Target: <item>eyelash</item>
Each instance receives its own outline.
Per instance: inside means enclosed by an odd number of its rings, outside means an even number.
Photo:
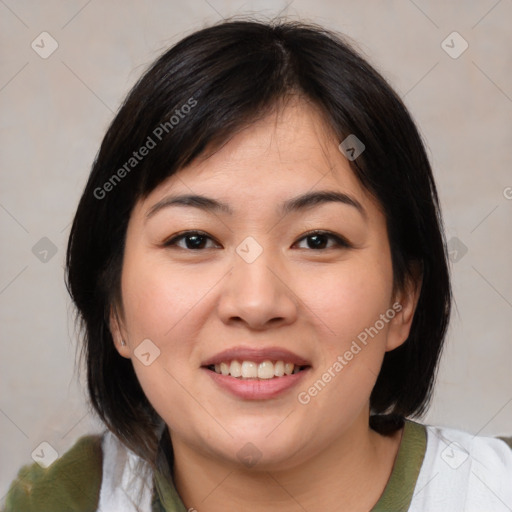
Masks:
[[[352,246],[347,240],[340,236],[331,232],[323,230],[314,230],[307,233],[298,240],[299,242],[313,236],[325,236],[335,241],[336,246],[342,248],[351,248]],[[214,241],[214,239],[205,232],[195,230],[191,230],[180,233],[161,244],[165,247],[177,246],[177,242],[190,236],[200,236]],[[184,247],[180,247],[180,248],[188,251],[199,252],[205,249],[191,249]],[[334,248],[336,247],[327,247],[329,248],[317,249],[308,249],[314,251],[319,252]]]

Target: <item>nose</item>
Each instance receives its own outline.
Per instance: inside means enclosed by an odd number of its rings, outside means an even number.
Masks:
[[[218,305],[218,313],[223,322],[227,324],[244,324],[249,328],[255,330],[264,330],[271,326],[285,325],[293,323],[297,317],[298,298],[294,293],[290,275],[285,270],[276,260],[266,256],[268,251],[264,251],[255,261],[248,263],[235,253],[232,271],[222,280],[223,284]]]

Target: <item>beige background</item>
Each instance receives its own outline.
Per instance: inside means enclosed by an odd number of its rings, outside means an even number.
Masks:
[[[63,282],[64,255],[69,226],[96,151],[108,125],[126,92],[159,52],[192,31],[229,15],[254,13],[270,17],[281,11],[291,17],[315,21],[349,35],[405,99],[425,138],[440,190],[448,238],[467,247],[467,253],[453,253],[453,282],[457,306],[441,367],[434,403],[424,421],[487,435],[512,434],[512,272],[511,268],[512,158],[512,59],[512,0],[452,1],[358,1],[298,0],[284,2],[227,0],[155,1],[46,1],[0,0],[0,36],[2,55],[0,72],[1,146],[0,230],[2,238],[0,280],[1,335],[0,456],[1,463],[0,500],[21,464],[31,462],[30,453],[45,440],[61,454],[82,434],[99,428],[87,412],[82,389],[74,374],[75,336],[69,300]],[[470,46],[457,58],[450,57],[441,44],[455,30]],[[45,60],[30,46],[45,37],[45,49],[51,48],[48,36],[38,36],[45,30],[58,42],[58,49]],[[49,243],[42,238],[47,237],[58,251],[43,263],[33,252]],[[445,42],[457,53],[463,48],[464,40],[451,37]]]

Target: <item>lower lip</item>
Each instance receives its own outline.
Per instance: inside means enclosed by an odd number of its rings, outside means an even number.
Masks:
[[[289,390],[300,382],[309,369],[309,367],[295,374],[287,375],[270,379],[245,379],[235,378],[231,376],[219,374],[213,371],[206,369],[205,370],[217,385],[237,397],[249,400],[262,400],[274,398]]]

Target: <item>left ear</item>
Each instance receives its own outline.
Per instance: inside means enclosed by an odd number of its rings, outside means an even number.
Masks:
[[[386,352],[391,351],[403,344],[408,338],[421,290],[423,273],[419,261],[413,268],[409,276],[407,276],[403,287],[394,294],[394,301],[391,307],[396,313],[394,317],[389,323],[389,327],[386,345]]]

